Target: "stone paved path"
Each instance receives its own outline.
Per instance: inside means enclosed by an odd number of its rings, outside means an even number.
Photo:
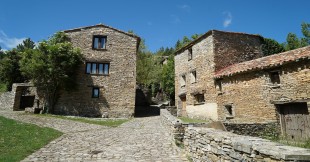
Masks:
[[[169,135],[168,130],[161,125],[160,116],[140,118],[136,118],[116,128],[112,128],[66,120],[54,118],[45,118],[29,115],[23,115],[19,112],[8,112],[0,111],[0,115],[25,122],[37,124],[37,125],[50,127],[64,132],[65,134],[26,158],[24,161],[98,161],[117,162],[121,161],[128,162],[142,161],[140,162],[157,161],[163,161],[164,162],[169,161],[174,162],[183,161],[187,161],[186,157],[178,147],[177,148]]]

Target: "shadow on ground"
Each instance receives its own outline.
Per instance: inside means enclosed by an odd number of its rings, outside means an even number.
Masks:
[[[135,109],[135,117],[143,117],[158,116],[160,115],[160,108],[155,106],[137,106]]]

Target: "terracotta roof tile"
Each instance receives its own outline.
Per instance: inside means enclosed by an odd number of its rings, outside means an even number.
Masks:
[[[270,68],[282,65],[283,64],[304,59],[309,59],[310,61],[310,46],[306,46],[306,47],[301,48],[281,53],[256,59],[254,60],[244,62],[232,65],[215,72],[215,78],[220,78],[225,76],[229,76],[249,71]]]

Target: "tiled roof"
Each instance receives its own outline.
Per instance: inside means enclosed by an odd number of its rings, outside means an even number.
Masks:
[[[221,78],[225,76],[229,76],[233,75],[250,71],[265,69],[275,67],[282,65],[286,63],[292,62],[305,59],[309,59],[310,61],[310,46],[306,46],[306,47],[301,48],[281,53],[256,59],[254,60],[244,62],[232,65],[215,72],[215,78]]]

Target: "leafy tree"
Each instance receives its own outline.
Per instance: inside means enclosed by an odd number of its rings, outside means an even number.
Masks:
[[[168,61],[166,65],[163,65],[162,75],[161,78],[162,78],[161,81],[162,88],[163,90],[169,98],[170,100],[174,100],[175,88],[175,82],[174,78],[175,74],[174,69],[174,57],[172,54],[168,59]]]
[[[300,42],[296,34],[292,33],[290,33],[287,35],[286,42],[287,40],[286,45],[286,49],[287,51],[290,50],[296,49],[300,47]]]
[[[26,81],[27,79],[27,77],[23,76],[20,70],[20,67],[19,62],[21,58],[21,53],[28,49],[33,49],[34,47],[34,42],[29,38],[26,39],[14,49],[7,51],[4,55],[4,51],[1,55],[0,58],[2,58],[0,61],[0,80],[1,82],[6,84],[8,90],[11,90],[13,82],[14,83],[21,83]]]
[[[193,40],[190,39],[186,36],[184,36],[182,41],[183,45],[185,45],[191,42]]]
[[[40,42],[36,49],[28,49],[23,52],[22,58],[20,62],[21,66],[21,70],[24,75],[29,77],[42,94],[44,98],[44,110],[48,113],[52,113],[58,97],[60,91],[64,90],[68,91],[74,89],[75,85],[75,79],[77,70],[82,61],[82,57],[81,53],[79,49],[73,47],[68,38],[66,34],[62,32],[58,32],[49,39],[50,40]]]
[[[303,22],[301,26],[302,27],[301,31],[302,29],[302,33],[304,37],[302,38],[301,39],[301,46],[303,47],[309,45],[310,45],[310,24],[308,23]]]
[[[5,55],[0,61],[0,82],[1,82],[7,85],[7,90],[11,90],[13,82],[14,83],[20,83],[25,81],[25,77],[23,77],[20,70],[19,61],[21,58],[20,54],[14,49],[13,50],[7,51]]]
[[[35,43],[29,38],[28,38],[24,40],[22,44],[20,44],[16,47],[17,51],[21,51],[22,52],[26,50],[27,49],[34,49],[35,45]]]
[[[266,56],[274,54],[280,53],[285,51],[284,46],[279,43],[275,40],[274,39],[264,38],[264,42],[262,46],[262,51],[263,49],[264,56]]]
[[[4,50],[3,52],[1,45],[0,47],[0,61],[4,56]]]

